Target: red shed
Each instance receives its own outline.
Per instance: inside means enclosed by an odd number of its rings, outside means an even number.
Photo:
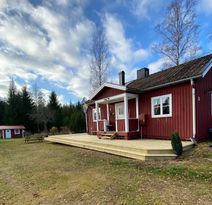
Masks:
[[[212,62],[212,54],[208,55],[168,69],[149,75],[149,68],[143,68],[137,71],[137,79],[129,83],[125,83],[125,73],[122,71],[119,75],[119,84],[106,83],[98,89],[87,103],[88,107],[87,112],[87,132],[91,134],[98,134],[110,132],[116,132],[119,137],[125,139],[142,138],[165,139],[170,139],[171,132],[178,131],[182,140],[189,140],[191,137],[200,140],[206,139],[208,135],[208,129],[212,127],[212,72],[211,68]]]
[[[0,125],[0,139],[3,138],[1,139],[6,139],[15,138],[22,137],[24,136],[24,132],[25,128],[23,125]]]

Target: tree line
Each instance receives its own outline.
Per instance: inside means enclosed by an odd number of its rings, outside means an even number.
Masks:
[[[26,86],[22,87],[21,91],[18,91],[13,80],[12,80],[9,87],[7,99],[5,100],[0,100],[0,125],[24,125],[26,128],[26,130],[32,133],[43,132],[49,132],[53,127],[59,132],[67,133],[68,132],[75,132],[73,133],[85,132],[86,128],[85,121],[85,115],[83,111],[83,102],[79,102],[75,104],[70,103],[69,105],[61,105],[58,100],[56,93],[52,91],[49,96],[48,102],[46,102],[44,98],[44,94],[35,85],[32,94],[28,91]]]

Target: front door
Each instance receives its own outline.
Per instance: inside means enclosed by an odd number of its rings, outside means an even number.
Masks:
[[[5,135],[6,139],[10,139],[11,137],[11,130],[5,130]]]
[[[113,104],[109,104],[109,123],[111,126],[111,130],[115,131],[115,105]]]

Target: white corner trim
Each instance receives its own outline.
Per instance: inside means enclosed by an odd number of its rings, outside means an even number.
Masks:
[[[196,107],[195,94],[196,96],[194,85],[193,87],[194,83],[194,81],[195,80],[191,79],[192,91],[192,121],[193,139],[195,139],[196,135]]]
[[[91,97],[89,98],[92,99],[105,87],[113,88],[116,89],[126,91],[126,86],[119,85],[110,83],[105,83],[102,85],[96,90],[95,91]]]
[[[204,76],[208,73],[212,66],[212,58],[206,65],[204,68],[204,70],[202,74],[202,77],[206,77]]]

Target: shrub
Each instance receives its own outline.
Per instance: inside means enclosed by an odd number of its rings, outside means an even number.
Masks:
[[[53,126],[50,130],[50,134],[53,135],[57,134],[58,132],[58,131],[57,127],[55,127]]]
[[[175,154],[179,156],[182,154],[183,149],[181,140],[178,133],[176,132],[174,132],[171,136],[171,142],[172,148]]]

